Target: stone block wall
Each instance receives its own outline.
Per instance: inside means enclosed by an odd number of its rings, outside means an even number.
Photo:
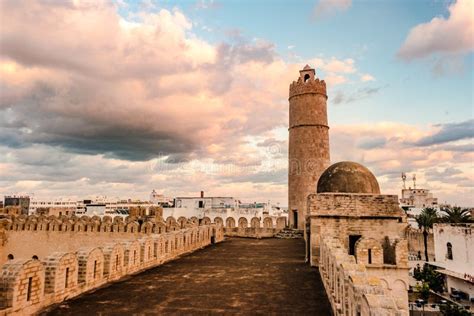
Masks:
[[[383,286],[383,282],[379,277],[371,275],[367,270],[365,264],[356,262],[355,257],[347,254],[346,250],[337,238],[329,237],[325,237],[321,239],[319,271],[335,316],[336,315],[355,316],[359,315],[378,316],[409,315],[408,306],[403,297],[393,295]]]
[[[399,208],[396,196],[388,195],[337,193],[312,194],[308,199],[310,229],[309,247],[309,258],[311,265],[318,266],[326,286],[335,315],[405,315],[408,309],[408,250],[406,234],[408,226],[404,212]]]
[[[103,249],[104,255],[104,275],[108,277],[111,280],[117,279],[123,274],[124,266],[124,245],[119,243],[115,244],[107,244]]]
[[[226,225],[224,231],[225,236],[234,237],[259,238],[269,238],[274,236],[284,228],[286,227],[286,217],[278,217],[274,223],[270,217],[263,218],[263,224],[260,218],[255,217],[250,220],[250,225],[246,218],[244,217],[239,218],[237,222],[233,217],[229,217],[226,221]]]
[[[42,222],[43,230],[27,230],[33,225],[25,225],[28,219],[19,221],[17,217],[1,221],[0,232],[4,237],[2,240],[3,246],[16,259],[6,260],[0,269],[0,315],[20,315],[33,314],[50,305],[81,294],[130,274],[139,272],[177,258],[183,254],[223,240],[224,236],[223,227],[214,224],[200,225],[187,223],[185,228],[175,227],[172,221],[161,234],[155,233],[156,225],[149,223],[123,225],[124,230],[112,231],[113,224],[102,230],[101,222],[98,226],[84,225],[89,228],[86,235],[84,230],[74,230],[70,227],[78,228],[75,222],[64,227],[61,220],[53,219],[53,226]],[[81,247],[67,251],[52,251],[64,248],[65,244],[74,233],[76,238],[82,239]],[[23,247],[24,234],[30,234],[29,241],[32,247]],[[31,259],[32,253],[40,253],[39,259]],[[131,228],[125,232],[125,227]],[[49,245],[43,245],[47,240]]]
[[[57,296],[63,296],[67,297],[69,294],[69,290],[77,286],[78,278],[78,271],[79,271],[77,254],[71,253],[57,252],[45,258],[44,262],[45,270],[45,293],[49,294],[53,293]]]
[[[424,239],[423,235],[422,230],[418,229],[410,228],[407,231],[408,248],[409,254],[409,259],[414,261],[418,260],[418,256],[421,255],[421,260],[425,260],[424,249]],[[434,238],[433,232],[429,232],[427,240],[428,248],[428,256],[431,262],[435,260]]]
[[[358,217],[382,217],[386,218],[391,217],[407,217],[400,209],[397,195],[364,194],[336,193],[319,193],[317,194],[311,194],[308,198],[308,203],[310,215],[315,213],[319,216],[335,216]]]

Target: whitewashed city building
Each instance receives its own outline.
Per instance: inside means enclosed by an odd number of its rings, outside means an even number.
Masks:
[[[434,242],[436,262],[431,263],[439,267],[438,271],[446,276],[446,286],[449,293],[457,295],[458,294],[465,299],[474,299],[474,224],[470,223],[454,224],[444,223],[434,224]]]

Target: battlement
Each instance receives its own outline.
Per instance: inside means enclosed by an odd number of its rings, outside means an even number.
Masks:
[[[336,315],[408,315],[408,306],[405,301],[407,298],[406,290],[408,281],[402,278],[394,280],[390,280],[391,291],[387,290],[388,282],[383,279],[370,273],[365,264],[358,262],[355,256],[347,254],[346,250],[338,238],[328,237],[323,237],[321,240],[320,251],[321,259],[319,267],[319,271],[335,316]]]
[[[81,217],[60,217],[30,216],[20,215],[0,219],[0,236],[1,240],[0,259],[5,260],[0,267],[0,315],[20,315],[33,314],[45,307],[76,296],[122,278],[178,258],[182,255],[224,240],[224,230],[222,226],[211,223],[209,219],[185,218],[174,219],[170,217],[165,221],[158,219],[117,218]]]
[[[304,77],[299,77],[297,81],[293,81],[290,85],[289,90],[289,98],[299,95],[306,94],[319,94],[324,95],[327,100],[326,84],[324,80],[319,80],[319,78],[310,77],[305,80]]]

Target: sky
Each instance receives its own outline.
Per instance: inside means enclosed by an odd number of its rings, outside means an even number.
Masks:
[[[372,0],[268,1],[152,1],[0,0],[0,195],[29,194],[37,198],[79,198],[99,196],[147,199],[152,188],[168,196],[197,195],[202,189],[207,195],[232,196],[248,202],[269,200],[287,206],[288,87],[307,63],[315,68],[317,76],[327,82],[331,153],[331,162],[350,160],[364,164],[376,175],[383,194],[401,194],[401,172],[417,176],[417,187],[429,188],[440,201],[465,206],[474,206],[473,173],[474,143],[473,90],[474,48],[474,2],[467,0],[448,1],[444,0],[390,1]]]

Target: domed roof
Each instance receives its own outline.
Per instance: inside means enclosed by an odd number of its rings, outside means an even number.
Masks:
[[[317,193],[359,193],[380,194],[380,190],[379,185],[374,175],[365,167],[357,163],[348,161],[344,161],[333,164],[324,171],[319,180],[317,186]]]

